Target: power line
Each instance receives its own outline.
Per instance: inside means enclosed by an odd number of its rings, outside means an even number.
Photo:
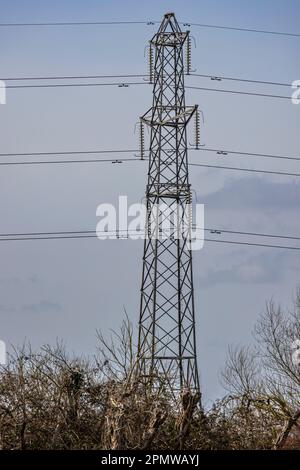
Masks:
[[[75,83],[69,84],[71,83],[65,84],[66,83],[58,84],[52,84],[18,85],[8,85],[4,88],[9,89],[32,88],[56,88],[63,87],[61,88],[70,87],[86,87],[105,86],[109,86],[128,87],[131,85],[147,85],[150,83],[148,82],[114,82],[110,83],[106,82],[108,83]]]
[[[238,91],[222,89],[210,88],[191,86],[186,86],[187,89],[201,90],[204,91],[217,92],[233,94],[244,95],[272,98],[281,99],[286,99],[291,100],[290,96],[279,95],[275,95],[259,93],[252,92]]]
[[[117,74],[115,75],[74,75],[52,76],[14,77],[10,77],[2,78],[2,80],[7,81],[15,81],[56,80],[71,80],[86,79],[121,78],[144,78],[150,76],[146,74]],[[203,78],[208,78],[214,81],[233,81],[237,82],[258,84],[280,86],[291,87],[291,83],[287,83],[272,81],[265,81],[252,79],[233,77],[224,76],[220,75],[208,75],[202,74],[190,73],[186,76],[191,76]]]
[[[55,84],[43,84],[21,85],[7,85],[5,89],[16,89],[39,88],[56,88],[79,87],[86,87],[107,86],[111,86],[126,87],[140,85],[149,85],[151,82],[114,82],[110,83],[77,83],[67,84],[63,83]],[[186,86],[187,89],[202,90],[200,91],[218,92],[232,94],[244,95],[262,97],[272,98],[279,99],[286,99],[290,100],[292,98],[290,96],[278,95],[267,94],[251,92],[240,91],[221,89],[211,88],[192,86]]]
[[[189,76],[192,76],[204,78],[209,78],[214,81],[222,81],[222,80],[239,82],[246,83],[260,84],[267,85],[282,86],[291,88],[291,83],[286,83],[271,81],[266,81],[251,79],[232,77],[217,75],[208,75],[202,74],[190,73]]]
[[[300,251],[300,247],[285,246],[279,245],[263,244],[248,242],[231,241],[227,240],[219,240],[203,238],[205,242],[212,242],[229,244],[238,245],[252,246],[261,247],[265,247],[277,249],[286,249],[291,250]]]
[[[34,156],[75,155],[101,154],[120,153],[136,153],[140,152],[140,149],[130,149],[108,150],[100,150],[95,149],[91,150],[83,150],[79,151],[75,150],[71,151],[41,152],[33,152],[11,153],[0,153],[0,157]],[[220,156],[226,156],[231,154],[235,156],[249,156],[266,158],[270,158],[288,160],[300,161],[300,157],[295,157],[272,154],[258,153],[240,151],[217,148],[212,148],[202,147],[197,149],[193,147],[189,147],[188,150],[193,151],[203,151],[216,153]]]
[[[150,26],[160,23],[157,21],[153,21],[108,21],[104,22],[92,21],[55,22],[17,23],[1,23],[0,27],[36,27],[59,26],[91,26],[114,25],[146,25]],[[234,27],[221,25],[216,25],[195,23],[185,22],[180,22],[185,26],[190,27],[192,26],[204,28],[218,29],[245,32],[257,33],[275,35],[285,36],[292,37],[300,37],[300,34],[296,33],[286,32],[267,30],[263,30],[251,28]]]
[[[139,150],[137,149],[120,149],[118,150],[95,150],[73,151],[69,151],[47,152],[37,152],[15,153],[2,153],[1,152],[0,157],[23,156],[40,156],[56,155],[89,154],[101,154],[106,153],[104,154],[113,153],[128,153],[139,152]]]
[[[52,164],[58,164],[79,163],[103,163],[107,162],[114,163],[121,163],[129,161],[142,161],[141,159],[135,158],[122,158],[121,160],[117,159],[96,159],[74,160],[64,160],[42,161],[33,161],[11,162],[0,162],[0,166],[21,165],[31,165]]]
[[[222,229],[222,228],[217,229],[213,228],[205,228],[202,230],[218,234],[218,235],[222,235],[222,233],[240,235],[241,235],[270,238],[285,239],[296,240],[300,240],[300,237],[294,236],[288,236],[275,234],[271,234],[252,232],[238,231]]]
[[[234,167],[228,167],[216,165],[210,165],[194,163],[189,163],[190,166],[196,166],[210,168],[223,169],[227,170],[240,171],[250,172],[261,173],[277,175],[290,176],[300,177],[300,174],[296,173],[289,173],[276,171],[262,170],[254,169],[250,169]]]
[[[61,231],[45,232],[2,233],[0,233],[0,241],[2,237],[23,237],[32,236],[61,235],[68,235],[95,234],[93,235],[102,234],[111,234],[116,235],[125,233],[126,234],[140,234],[144,232],[144,229],[119,229],[115,230],[104,230],[100,231],[94,230]],[[229,234],[249,236],[269,238],[283,239],[296,240],[300,240],[300,236],[281,235],[275,234],[270,234],[255,232],[250,232],[230,230],[225,229],[221,228],[204,228],[198,227],[194,224],[192,224],[192,229],[197,230],[201,230],[209,232],[212,234],[221,235],[224,233]]]
[[[12,162],[0,162],[0,166],[23,165],[31,165],[54,164],[62,164],[85,163],[103,163],[107,162],[116,163],[122,163],[128,161],[148,161],[147,157],[143,160],[139,158],[122,158],[121,160],[111,159],[86,159],[74,160],[40,161],[34,161]],[[264,170],[252,169],[241,168],[235,167],[228,167],[216,165],[212,165],[196,163],[189,163],[189,166],[196,166],[201,167],[221,169],[237,171],[253,172],[258,173],[278,175],[287,176],[291,176],[300,177],[300,174],[296,173],[289,173],[285,172]]]
[[[143,74],[118,74],[116,75],[77,75],[71,76],[73,75],[61,76],[56,76],[22,77],[12,77],[2,78],[2,80],[7,81],[17,81],[40,80],[55,80],[78,79],[87,79],[110,78],[129,78],[146,77],[149,75]]]
[[[114,25],[129,25],[138,24],[153,25],[158,22],[148,21],[108,21],[104,22],[88,21],[80,21],[78,22],[47,22],[25,23],[0,23],[0,27],[33,27],[37,26],[41,27],[46,26],[85,26]]]
[[[275,35],[285,36],[296,37],[300,37],[300,34],[297,33],[283,32],[267,30],[262,30],[250,28],[232,27],[220,25],[214,25],[204,24],[194,23],[184,22],[183,25],[188,27],[193,26],[205,28],[219,29],[228,30],[257,33]]]
[[[194,149],[192,148],[188,150],[198,150],[203,151],[212,152],[216,153],[221,156],[226,156],[231,154],[235,156],[249,156],[265,158],[289,160],[300,161],[300,157],[295,157],[279,155],[272,154],[256,153],[247,152],[230,150],[222,149],[215,149],[203,147],[204,148]]]
[[[4,238],[0,238],[0,242],[15,241],[51,240],[74,239],[99,238],[96,234],[74,234],[72,235],[56,235],[52,236],[50,235],[31,237]],[[283,245],[276,245],[256,243],[239,241],[223,240],[212,239],[204,238],[203,241],[208,242],[222,243],[235,245],[239,245],[260,247],[264,247],[276,249],[285,249],[289,250],[300,251],[300,247],[287,246]],[[116,231],[116,238],[127,238],[129,237],[118,237]],[[101,234],[108,233],[103,231]]]

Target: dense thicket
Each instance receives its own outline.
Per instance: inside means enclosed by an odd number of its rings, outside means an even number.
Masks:
[[[134,375],[134,351],[131,326],[126,319],[120,332],[114,339],[107,341],[98,333],[99,347],[92,361],[68,356],[63,346],[58,343],[55,347],[45,346],[38,352],[32,351],[28,345],[15,350],[0,372],[0,449],[7,449],[232,449],[261,449],[300,448],[300,369],[299,352],[300,336],[300,290],[294,301],[292,310],[286,313],[272,302],[268,303],[265,312],[256,326],[254,334],[257,345],[252,349],[244,348],[230,350],[222,378],[227,394],[208,410],[199,409],[195,397],[184,394],[177,402],[164,387],[157,392],[140,382]]]

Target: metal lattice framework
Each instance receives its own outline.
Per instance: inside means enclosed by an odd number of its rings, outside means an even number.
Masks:
[[[192,254],[189,243],[191,234],[191,215],[190,211],[191,195],[188,171],[187,140],[186,127],[191,118],[197,111],[197,106],[189,107],[185,106],[184,73],[184,46],[190,32],[182,32],[173,13],[166,13],[157,33],[150,42],[150,48],[155,49],[153,76],[153,106],[141,119],[141,125],[146,124],[151,128],[148,181],[146,190],[147,206],[146,237],[144,248],[139,329],[138,366],[140,376],[155,384],[162,379],[167,380],[172,390],[188,390],[193,393],[199,393],[199,384],[196,354]],[[165,224],[166,220],[169,226],[166,237]]]

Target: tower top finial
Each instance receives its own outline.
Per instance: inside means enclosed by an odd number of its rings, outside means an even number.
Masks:
[[[164,14],[165,18],[174,17],[175,15],[175,13],[173,12],[168,12]]]

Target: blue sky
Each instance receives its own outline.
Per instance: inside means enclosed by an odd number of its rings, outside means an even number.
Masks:
[[[1,338],[8,343],[20,343],[26,338],[36,346],[63,337],[70,349],[83,354],[92,354],[95,344],[95,329],[100,328],[106,334],[121,323],[124,305],[133,322],[137,322],[141,271],[142,243],[134,241],[68,240],[62,241],[19,242],[0,245],[0,296]],[[295,252],[246,247],[206,244],[203,250],[195,254],[194,268],[196,293],[198,350],[204,396],[207,403],[223,392],[217,377],[224,362],[228,345],[251,341],[251,330],[267,299],[271,297],[287,305],[299,281],[299,255]],[[151,87],[125,88],[14,89],[7,92],[7,104],[0,107],[1,153],[88,149],[137,148],[134,126],[138,119],[151,105]],[[87,165],[0,167],[0,232],[15,232],[90,229],[96,226],[95,208],[102,202],[116,202],[119,195],[127,194],[132,202],[139,202],[144,193],[147,169],[144,165]],[[0,78],[42,75],[145,73],[147,65],[143,50],[158,26],[136,25],[31,28],[0,28],[1,55]],[[95,21],[142,21],[159,20],[166,11],[174,11],[180,21],[294,32],[299,32],[300,3],[295,1],[151,1],[62,1],[42,2],[0,1],[2,22]],[[199,201],[205,204],[206,225],[231,229],[286,234],[299,234],[300,178],[250,174],[192,167],[191,180]],[[203,139],[207,147],[276,154],[299,156],[299,125],[300,107],[288,101],[187,90],[187,105],[199,104],[205,118]],[[191,27],[196,43],[191,62],[198,73],[291,83],[300,77],[299,55],[300,39],[296,38]],[[189,160],[196,162],[300,173],[299,162],[227,156],[225,162],[212,153],[192,152]],[[189,77],[189,84],[275,94],[289,94],[291,90],[278,87],[223,82],[219,85],[207,80]]]

